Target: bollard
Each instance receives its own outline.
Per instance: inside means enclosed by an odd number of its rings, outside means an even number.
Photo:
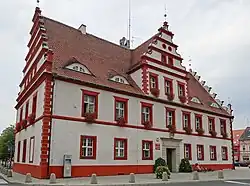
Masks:
[[[96,174],[92,174],[90,182],[90,184],[97,184],[98,183]]]
[[[194,171],[193,174],[193,180],[199,180],[199,175],[197,171]]]
[[[51,184],[55,184],[56,182],[56,177],[55,173],[51,173],[49,183]]]
[[[32,181],[31,173],[27,173],[25,179],[25,183],[31,183]]]
[[[162,181],[168,181],[168,176],[167,172],[163,172],[162,179]]]
[[[8,170],[7,175],[7,177],[12,177],[12,171],[10,170]]]
[[[218,173],[218,179],[224,179],[224,175],[223,170],[219,170]]]
[[[135,183],[135,177],[134,173],[130,173],[129,178],[129,183]]]

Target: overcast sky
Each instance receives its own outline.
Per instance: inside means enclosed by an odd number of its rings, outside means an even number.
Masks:
[[[235,115],[234,128],[242,128],[247,126],[247,120],[250,119],[250,65],[249,61],[250,57],[250,0],[159,0],[155,1],[151,0],[132,0],[132,34],[134,38],[133,46],[136,46],[153,35],[162,24],[164,20],[164,6],[166,3],[168,16],[167,19],[170,25],[170,30],[175,34],[174,39],[175,44],[179,46],[178,51],[184,59],[184,64],[188,66],[188,61],[191,57],[192,68],[197,71],[208,84],[213,87],[212,91],[218,92],[218,98],[225,100],[226,104],[230,99],[233,106]],[[0,130],[11,124],[15,123],[16,113],[14,107],[22,76],[22,70],[25,64],[25,57],[27,53],[27,44],[30,38],[29,34],[32,24],[32,18],[36,4],[36,0],[10,0],[6,1],[2,1],[0,7],[0,39],[3,43],[0,45],[1,55],[1,65],[0,82],[2,86],[0,93]],[[128,0],[40,0],[40,6],[44,15],[70,25],[77,28],[83,23],[87,26],[87,32],[111,41],[117,43],[121,37],[127,36],[128,10]]]

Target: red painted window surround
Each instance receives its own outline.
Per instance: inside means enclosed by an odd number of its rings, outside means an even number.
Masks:
[[[37,93],[35,93],[33,97],[32,106],[32,115],[33,113],[36,119],[36,115],[37,103]]]
[[[200,161],[204,160],[204,145],[202,145],[198,144],[197,147],[197,160],[202,160]]]
[[[153,104],[142,102],[141,103],[141,124],[144,124],[145,121],[144,120],[145,117],[143,112],[143,108],[145,108],[145,107],[149,109],[149,120],[151,123],[152,125],[153,123]]]
[[[20,115],[19,120],[21,123],[23,116],[22,118],[23,114],[23,107],[21,107],[20,112],[20,113],[19,117]]]
[[[97,145],[97,136],[89,136],[81,135],[80,138],[80,159],[96,159]],[[87,153],[90,152],[90,155]],[[89,155],[86,155],[87,154]]]
[[[167,56],[165,54],[161,54],[161,59],[162,63],[166,64],[167,62]]]
[[[157,74],[150,72],[149,73],[149,81],[150,89],[154,88],[158,89],[159,85],[158,84],[158,74]],[[150,80],[154,79],[155,85],[153,85],[152,81]]]
[[[173,58],[172,57],[168,57],[168,64],[172,66],[173,66]]]
[[[96,92],[85,90],[82,89],[82,105],[81,112],[81,116],[84,117],[84,116],[87,111],[86,112],[84,108],[85,106],[84,98],[87,94],[87,96],[93,96],[94,98],[94,110],[96,118],[98,117],[98,98],[99,92]]]
[[[17,162],[20,162],[20,157],[21,145],[21,141],[18,141],[17,154]]]
[[[35,137],[34,136],[30,138],[29,153],[29,163],[33,163],[34,159],[34,151],[35,147],[34,149],[35,145]],[[32,142],[33,140],[33,144],[32,146]],[[32,156],[31,154],[32,152]]]
[[[208,131],[215,131],[215,118],[213,117],[208,116]],[[210,127],[210,120],[212,124],[212,127]]]
[[[35,60],[34,62],[31,66],[29,70],[25,75],[22,80],[19,86],[23,86],[24,83],[24,88],[26,88],[30,83],[34,77],[36,72],[37,66],[37,64]],[[32,73],[32,77],[31,75]]]
[[[153,160],[153,141],[147,140],[142,140],[142,160]]]
[[[210,154],[210,160],[217,160],[217,157],[216,146],[211,145],[209,146]]]
[[[176,125],[175,121],[176,123],[175,118],[175,110],[177,109],[166,107],[165,106],[166,112],[166,127],[167,129],[169,125],[175,126]],[[171,116],[173,117],[168,117]],[[171,123],[172,120],[172,125]]]
[[[165,88],[165,94],[167,95],[170,94],[168,95],[173,95],[173,79],[172,79],[165,77],[164,76],[164,80],[165,84],[164,82]],[[167,87],[167,82],[169,85],[169,90]]]
[[[28,118],[29,114],[28,116],[29,110],[29,100],[28,100],[25,107],[25,119],[29,119]]]
[[[203,128],[202,115],[200,114],[195,114],[195,129],[197,129],[196,119],[197,120],[198,118],[200,122],[199,123],[199,128],[202,129]]]
[[[220,125],[221,135],[224,131],[225,134],[227,130],[226,127],[226,120],[224,119],[220,119]]]
[[[190,160],[192,160],[192,149],[191,144],[184,144],[184,157]]]
[[[114,138],[114,160],[127,160],[128,154],[128,142],[127,138]],[[116,152],[116,150],[121,151],[119,152],[120,154],[122,150],[123,152],[123,156],[120,155],[120,157]],[[122,147],[120,146],[119,148],[119,141],[121,145],[121,143],[123,143]],[[117,145],[118,142],[118,147]]]
[[[222,160],[228,160],[228,148],[226,146],[222,146],[221,148]],[[225,153],[225,156],[222,155]]]
[[[118,103],[120,102],[124,104],[124,119],[127,124],[128,120],[128,100],[130,100],[126,98],[122,98],[120,97],[114,96],[114,121],[118,121],[118,115],[117,117],[116,107],[117,103]]]
[[[183,111],[182,110],[182,115],[183,129],[186,127],[191,127],[191,112]],[[187,118],[187,126],[185,126],[185,115]]]
[[[22,158],[22,162],[25,163],[26,162],[26,158],[27,144],[27,139],[23,140],[23,149]]]
[[[178,81],[177,80],[178,88],[178,96],[180,97],[181,96],[185,96],[185,83]],[[182,90],[182,93],[180,93],[180,90]]]

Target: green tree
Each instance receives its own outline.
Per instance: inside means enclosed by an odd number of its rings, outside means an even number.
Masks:
[[[6,161],[12,159],[14,156],[14,147],[15,145],[14,128],[16,128],[12,125],[10,125],[10,126],[3,130],[0,136],[0,159],[6,163]]]

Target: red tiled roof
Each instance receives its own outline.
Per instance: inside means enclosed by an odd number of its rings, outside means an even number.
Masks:
[[[239,145],[239,139],[245,130],[246,129],[241,129],[237,130],[233,130],[233,137],[234,145]]]
[[[126,72],[134,66],[140,61],[140,56],[145,52],[147,52],[148,45],[153,41],[154,36],[135,49],[133,50],[127,49],[115,44],[97,37],[90,34],[82,34],[79,30],[63,24],[45,17],[44,18],[44,23],[48,39],[48,46],[53,52],[53,72],[60,76],[105,86],[132,93],[144,95],[144,93]],[[194,107],[211,111],[230,116],[224,109],[218,109],[209,106],[209,102],[216,102],[210,95],[191,74],[188,73],[189,80],[188,81],[188,88],[189,96],[194,97],[192,96],[198,97],[203,104],[202,105],[190,102],[189,105]],[[94,76],[88,75],[63,68],[72,58],[74,58],[87,67]],[[119,74],[127,79],[130,85],[122,84],[111,81],[108,79],[115,74]]]

